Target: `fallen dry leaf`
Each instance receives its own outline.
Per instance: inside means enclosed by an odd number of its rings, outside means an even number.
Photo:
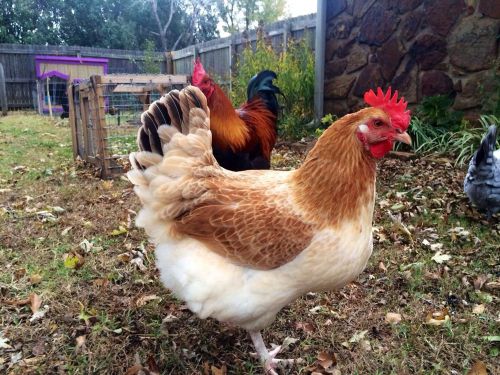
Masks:
[[[321,351],[317,356],[317,361],[320,366],[324,369],[326,370],[336,365],[337,361],[335,356],[333,352]]]
[[[34,285],[39,284],[42,280],[42,276],[38,274],[31,274],[29,280],[32,285]]]
[[[17,281],[18,280],[25,276],[27,271],[26,270],[25,268],[21,268],[14,271],[14,277]]]
[[[372,350],[371,344],[370,344],[369,340],[368,340],[364,339],[366,340],[361,340],[359,344],[362,350],[367,352]]]
[[[485,310],[485,306],[484,304],[480,304],[478,305],[474,305],[473,310],[472,308],[472,313],[478,315],[483,314]]]
[[[442,310],[433,312],[426,315],[426,324],[430,325],[439,326],[443,325],[444,324],[450,320],[450,318],[449,313],[447,308],[443,308]]]
[[[471,368],[467,373],[467,375],[488,375],[486,365],[481,361],[479,360],[475,362]]]
[[[70,252],[72,253],[68,253],[64,254],[63,258],[64,264],[65,267],[71,269],[79,269],[85,262],[84,258],[78,253],[76,252]]]
[[[304,332],[309,334],[314,332],[315,329],[313,324],[308,322],[296,322],[295,324],[295,328],[299,330],[303,330]]]
[[[435,255],[430,259],[434,260],[436,263],[440,264],[451,259],[451,255],[441,253],[441,251],[437,251]]]
[[[148,302],[153,300],[157,300],[161,299],[161,298],[154,294],[150,295],[146,295],[139,297],[136,301],[136,306],[139,307],[143,306]]]
[[[478,275],[476,279],[474,281],[474,287],[476,290],[480,290],[488,279],[488,276],[483,274],[482,275]]]
[[[131,261],[132,259],[132,255],[129,253],[122,253],[118,255],[117,256],[118,260],[123,263],[127,263]]]
[[[127,233],[128,231],[124,226],[120,225],[118,228],[113,230],[110,234],[112,236],[118,236]]]
[[[210,369],[211,371],[211,375],[226,375],[227,373],[227,369],[225,365],[224,365],[220,368],[217,367],[212,365]]]
[[[385,273],[386,271],[387,273],[387,269],[383,262],[380,262],[378,266],[379,269]]]
[[[30,307],[32,311],[33,314],[37,313],[39,310],[42,302],[40,297],[35,293],[31,293],[29,297],[30,303]]]
[[[85,335],[81,335],[76,337],[76,344],[75,349],[76,353],[80,353],[84,351],[86,346],[86,337]]]
[[[3,337],[1,331],[0,333],[0,349],[12,349],[12,346],[7,343],[10,341],[8,338]]]
[[[398,324],[402,319],[401,314],[397,313],[388,312],[385,317],[385,322],[389,323],[390,324]]]
[[[362,331],[357,332],[349,339],[349,343],[357,343],[365,337],[365,336],[368,332],[368,330],[364,330]]]

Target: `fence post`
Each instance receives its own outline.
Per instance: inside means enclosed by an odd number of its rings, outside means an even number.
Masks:
[[[99,75],[90,76],[94,93],[94,104],[96,112],[96,125],[99,141],[99,146],[102,163],[101,164],[101,178],[105,179],[111,177],[110,160],[108,146],[108,137],[105,118],[105,104],[102,86],[102,77]]]
[[[172,53],[171,51],[167,51],[164,55],[165,55],[166,67],[166,74],[174,74],[174,69]]]
[[[67,92],[69,112],[69,122],[71,129],[73,149],[73,157],[76,161],[78,154],[78,148],[79,150],[78,143],[77,130],[76,121],[74,101],[74,93],[73,84],[69,83],[67,88]]]
[[[6,88],[4,71],[3,66],[0,62],[0,104],[2,112],[2,115],[6,117],[8,109],[7,101]]]
[[[291,26],[290,22],[286,21],[285,22],[283,28],[283,53],[286,54],[289,40],[291,33]]]

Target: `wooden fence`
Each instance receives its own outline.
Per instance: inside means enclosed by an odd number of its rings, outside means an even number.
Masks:
[[[200,56],[206,70],[216,78],[218,82],[230,90],[230,79],[236,67],[237,61],[243,50],[250,45],[254,47],[260,31],[276,51],[281,51],[286,47],[288,40],[292,38],[297,40],[307,37],[310,47],[314,48],[316,17],[315,13],[272,23],[263,27],[259,32],[255,30],[190,46],[183,49],[164,54],[158,53],[162,73],[172,74],[191,75],[194,58]],[[31,108],[36,109],[37,103],[37,93],[35,63],[34,55],[54,55],[88,57],[103,57],[109,59],[108,68],[108,73],[115,74],[125,73],[130,74],[144,73],[144,51],[119,50],[72,46],[50,46],[7,44],[0,44],[0,63],[4,68],[8,109]]]
[[[196,57],[200,58],[206,70],[211,74],[216,77],[219,83],[229,85],[230,90],[230,77],[235,69],[239,57],[245,48],[249,46],[255,47],[256,41],[258,37],[259,30],[254,30],[247,33],[240,33],[231,36],[189,46],[183,49],[171,52],[172,70],[168,73],[177,74],[191,74],[193,66],[193,62]],[[310,46],[314,49],[315,41],[316,14],[311,14],[272,23],[263,27],[262,33],[266,39],[272,46],[275,51],[282,51],[286,48],[288,40],[292,39],[299,40],[306,37]]]
[[[108,68],[108,73],[143,73],[144,55],[144,51],[118,50],[86,47],[70,46],[50,46],[30,45],[8,44],[0,44],[0,63],[3,65],[4,71],[8,109],[32,108],[36,109],[37,101],[36,71],[35,68],[35,55],[54,55],[88,57],[103,57],[109,59]],[[165,64],[161,64],[162,72],[165,72]],[[158,58],[163,60],[163,55],[159,53]]]

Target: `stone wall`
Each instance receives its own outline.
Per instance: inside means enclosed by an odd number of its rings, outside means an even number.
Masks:
[[[363,105],[362,96],[365,91],[371,88],[391,86],[402,94],[410,104],[416,104],[425,96],[448,94],[454,97],[454,108],[465,112],[471,117],[481,111],[481,99],[485,94],[494,90],[494,74],[500,67],[498,52],[500,21],[500,0],[327,0],[325,56],[324,112],[340,115],[359,109]]]

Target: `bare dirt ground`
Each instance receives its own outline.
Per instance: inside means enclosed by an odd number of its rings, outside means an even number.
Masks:
[[[253,347],[244,331],[210,320],[200,320],[160,285],[154,262],[154,252],[143,231],[133,227],[139,204],[128,182],[122,179],[103,181],[95,177],[91,169],[71,159],[69,128],[35,115],[19,113],[0,120],[0,374],[176,374],[261,374],[263,369],[251,354]],[[302,358],[302,363],[281,372],[290,374],[500,374],[499,352],[500,224],[498,218],[488,222],[469,205],[461,190],[465,169],[456,168],[446,157],[410,160],[386,159],[379,166],[374,227],[375,249],[368,267],[356,281],[338,292],[307,294],[283,310],[264,336],[267,343],[288,344],[281,357]],[[305,153],[283,143],[273,154],[274,168],[296,167]]]

